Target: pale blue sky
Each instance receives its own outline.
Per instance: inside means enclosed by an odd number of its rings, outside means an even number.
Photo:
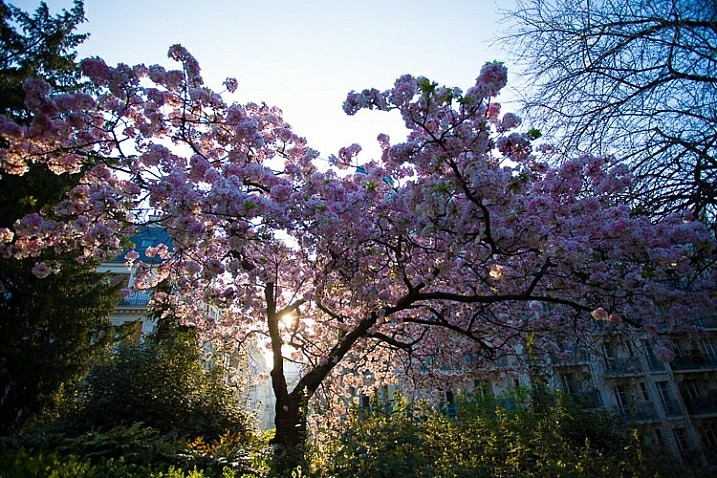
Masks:
[[[362,111],[352,118],[344,115],[341,105],[348,91],[372,87],[387,89],[399,75],[406,73],[426,76],[439,83],[466,88],[471,85],[485,61],[505,59],[505,54],[490,45],[490,40],[501,30],[499,9],[514,6],[514,0],[396,0],[294,0],[215,0],[193,1],[85,0],[87,21],[81,28],[92,36],[80,49],[80,57],[100,55],[111,65],[117,62],[172,65],[166,54],[170,44],[181,43],[199,60],[208,86],[219,88],[227,76],[237,77],[239,84],[236,100],[262,102],[280,107],[295,130],[326,158],[340,147],[356,142],[365,148],[359,160],[366,161],[380,154],[375,139],[378,133],[385,132],[397,141],[405,132],[397,115]],[[32,11],[39,2],[30,0],[9,0],[13,5]],[[70,0],[47,0],[53,13],[72,4]]]

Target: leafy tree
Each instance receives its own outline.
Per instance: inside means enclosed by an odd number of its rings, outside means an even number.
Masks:
[[[38,250],[29,257],[16,258],[4,249],[0,262],[0,433],[13,433],[27,420],[57,403],[62,391],[83,376],[92,358],[111,338],[107,317],[119,299],[116,289],[111,288],[108,279],[94,272],[94,261],[77,262],[77,252]],[[33,16],[0,1],[0,113],[22,125],[31,125],[31,114],[27,106],[23,83],[28,78],[42,77],[57,93],[70,93],[81,88],[74,49],[86,36],[72,33],[84,17],[81,1],[76,2],[72,10],[53,17],[43,2]],[[45,164],[36,164],[23,176],[2,173],[0,177],[0,228],[12,228],[15,221],[34,213],[42,213],[52,217],[50,207],[64,197],[65,193],[78,184],[79,176],[52,172]],[[0,136],[0,150],[8,146],[4,138]],[[45,280],[37,277],[46,274],[50,275]],[[38,269],[40,263],[48,267]]]
[[[359,145],[342,148],[329,170],[315,166],[318,154],[283,121],[280,110],[259,104],[229,104],[203,83],[198,62],[179,44],[170,48],[169,57],[182,63],[181,71],[145,65],[108,67],[99,57],[82,61],[82,68],[101,93],[53,96],[44,82],[28,82],[26,92],[34,107],[31,127],[1,119],[0,130],[10,144],[0,158],[6,171],[20,175],[37,162],[79,175],[81,180],[52,211],[66,221],[31,214],[3,233],[6,248],[18,257],[30,256],[36,244],[61,250],[71,236],[87,256],[110,257],[118,252],[116,233],[127,229],[118,216],[147,220],[132,212],[140,205],[154,209],[153,221],[161,223],[172,237],[173,254],[160,245],[143,252],[163,260],[154,270],[141,261],[137,266],[137,288],[150,287],[170,276],[178,294],[154,294],[157,304],[171,303],[184,324],[239,340],[260,336],[269,343],[273,362],[271,379],[276,399],[276,448],[291,468],[301,463],[309,399],[328,381],[359,386],[365,377],[374,384],[386,381],[400,368],[418,383],[427,375],[449,383],[463,377],[443,371],[471,361],[472,368],[486,367],[504,354],[517,354],[528,336],[537,353],[562,351],[566,343],[602,328],[640,327],[661,345],[660,356],[670,356],[664,334],[713,309],[714,278],[699,268],[694,256],[714,254],[713,239],[703,224],[675,214],[655,223],[635,215],[619,198],[630,183],[626,168],[603,156],[584,156],[550,167],[533,148],[530,135],[516,133],[517,116],[500,113],[494,99],[507,82],[507,69],[499,63],[488,63],[468,90],[443,87],[422,77],[402,76],[389,91],[370,89],[350,93],[343,107],[349,115],[370,108],[401,113],[409,132],[405,142],[394,144],[382,134],[383,157],[359,166]],[[221,319],[206,317],[201,306],[210,301],[227,311]],[[291,380],[287,358],[304,364]],[[83,165],[99,155],[107,161],[84,169]],[[237,81],[228,78],[224,87],[233,92]]]
[[[125,341],[94,364],[74,401],[73,409],[64,419],[67,429],[78,433],[96,429],[109,430],[119,426],[130,426],[140,423],[164,433],[186,438],[202,437],[207,440],[215,439],[229,431],[236,434],[243,434],[246,442],[251,432],[249,420],[241,409],[235,391],[224,383],[221,369],[215,368],[208,369],[202,358],[203,353],[198,344],[197,330],[178,328],[149,336],[141,343]]]
[[[717,102],[717,7],[713,0],[657,0],[634,2],[614,0],[579,1],[575,0],[521,0],[516,10],[505,13],[512,25],[503,40],[515,54],[527,82],[533,85],[524,97],[524,107],[532,124],[538,125],[558,141],[564,156],[584,152],[614,154],[630,165],[636,179],[631,192],[644,212],[663,214],[688,208],[696,215],[713,221],[717,203],[717,119],[714,113]]]

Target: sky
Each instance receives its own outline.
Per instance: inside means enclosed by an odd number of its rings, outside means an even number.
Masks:
[[[296,133],[307,138],[309,146],[321,152],[321,159],[337,153],[340,147],[356,143],[364,147],[358,162],[365,162],[381,155],[375,137],[385,132],[395,141],[404,139],[406,131],[397,113],[362,111],[350,118],[340,109],[348,91],[373,87],[383,90],[391,87],[396,78],[405,73],[425,76],[441,84],[466,89],[473,84],[483,64],[489,61],[507,59],[507,54],[490,43],[507,26],[500,24],[501,10],[512,7],[516,0],[355,0],[351,1],[337,0],[85,0],[86,21],[79,30],[90,33],[90,38],[78,49],[79,57],[100,56],[109,64],[158,64],[176,69],[177,65],[167,58],[168,47],[179,42],[199,60],[206,85],[221,91],[224,78],[236,77],[240,88],[230,99],[241,102],[263,102],[280,108]],[[46,0],[52,13],[72,6],[71,0]],[[12,4],[24,10],[34,10],[40,1],[10,0]],[[511,96],[504,94],[502,99],[505,108]]]

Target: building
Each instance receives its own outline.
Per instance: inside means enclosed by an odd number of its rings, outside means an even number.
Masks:
[[[557,356],[538,358],[536,364],[552,390],[559,390],[584,407],[611,410],[624,422],[639,429],[643,440],[650,446],[666,450],[689,466],[717,466],[717,315],[699,321],[705,332],[697,336],[686,334],[673,336],[677,349],[673,362],[667,363],[659,361],[648,339],[636,332],[631,334],[603,332],[594,334],[591,347]],[[477,376],[463,388],[500,398],[512,384],[530,387],[530,376],[504,363],[497,365],[494,371]],[[441,391],[439,400],[449,412],[455,406],[453,390]]]

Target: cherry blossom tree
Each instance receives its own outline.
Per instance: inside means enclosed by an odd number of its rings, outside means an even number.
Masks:
[[[619,196],[631,182],[626,168],[607,157],[581,156],[554,168],[547,165],[528,134],[519,133],[520,118],[503,113],[494,99],[507,82],[506,68],[498,63],[485,64],[474,85],[465,91],[440,86],[425,78],[404,75],[387,91],[372,89],[349,93],[343,109],[350,115],[366,108],[401,113],[409,134],[398,144],[381,135],[382,158],[359,164],[357,144],[342,149],[322,168],[317,153],[283,121],[281,111],[265,104],[231,104],[204,84],[197,61],[181,46],[172,46],[168,55],[182,64],[181,70],[121,65],[111,68],[98,58],[83,60],[83,71],[101,90],[101,95],[56,95],[40,80],[28,80],[25,86],[33,121],[27,128],[0,118],[0,132],[10,144],[0,155],[5,174],[21,174],[31,163],[46,162],[59,174],[80,174],[83,180],[48,214],[33,214],[1,232],[4,256],[31,257],[41,250],[83,247],[80,259],[112,257],[123,247],[118,237],[151,220],[162,225],[172,237],[172,252],[163,244],[143,252],[163,260],[156,269],[138,263],[139,287],[150,287],[170,276],[179,294],[155,294],[155,302],[169,304],[185,323],[237,341],[254,336],[266,341],[273,357],[272,384],[276,399],[276,444],[284,451],[300,448],[306,436],[307,402],[328,379],[352,366],[372,371],[374,379],[397,367],[450,349],[453,360],[471,355],[477,368],[529,337],[543,351],[560,351],[564,341],[599,327],[638,327],[662,343],[665,332],[690,325],[689,319],[711,309],[715,278],[699,259],[714,254],[713,240],[702,224],[678,214],[657,222],[634,216]],[[292,388],[286,383],[286,358],[300,361],[305,367]],[[202,303],[219,304],[226,312],[220,320],[206,317]],[[236,79],[224,82],[228,94],[237,89]],[[151,209],[152,216],[137,211]]]

